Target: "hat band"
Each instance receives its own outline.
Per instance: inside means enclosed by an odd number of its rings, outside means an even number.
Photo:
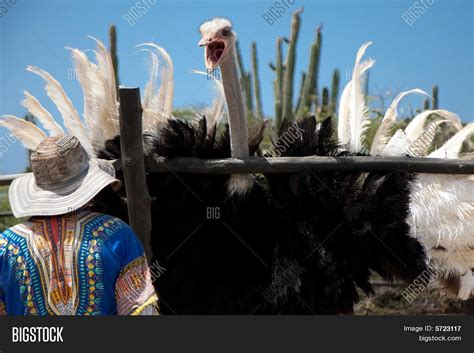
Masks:
[[[53,182],[47,181],[49,182],[42,182],[38,183],[36,180],[36,185],[42,188],[47,190],[51,190],[60,189],[68,186],[71,184],[75,183],[79,180],[83,178],[87,175],[89,168],[89,163],[86,163],[84,168],[78,173],[72,176],[67,178],[61,179],[61,181]]]

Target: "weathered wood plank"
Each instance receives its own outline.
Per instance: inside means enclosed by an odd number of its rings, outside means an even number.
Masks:
[[[141,241],[144,248],[147,259],[150,263],[152,257],[151,248],[151,202],[146,183],[143,143],[142,140],[142,108],[140,100],[140,92],[138,88],[119,88],[120,102],[120,126],[122,166],[124,176],[130,226],[136,233]]]
[[[289,157],[267,158],[252,157],[245,159],[218,159],[210,160],[182,157],[171,159],[167,159],[159,157],[146,157],[146,172],[170,173],[171,171],[181,173],[212,174],[253,173],[292,173],[305,171],[309,168],[316,170],[341,170],[378,171],[407,170],[418,173],[453,174],[474,174],[474,161],[462,159],[451,160],[428,158],[384,157],[369,157],[361,156],[333,158],[329,157],[310,157]],[[13,179],[24,174],[0,175],[0,186],[10,185]],[[121,168],[121,160],[117,160],[113,163],[117,170]]]
[[[246,173],[294,173],[303,172],[309,169],[324,171],[347,171],[354,170],[372,172],[385,172],[399,169],[420,173],[459,174],[474,174],[474,161],[425,158],[391,157],[352,156],[335,158],[327,157],[291,157],[261,158],[253,157],[242,159],[220,159],[208,160],[192,158],[179,158],[167,159],[155,156],[146,158],[146,170],[150,172],[167,173],[171,171],[178,173],[217,174]]]
[[[0,175],[0,186],[5,186],[10,185],[13,180],[18,177],[23,175],[25,174],[11,174],[9,175]]]

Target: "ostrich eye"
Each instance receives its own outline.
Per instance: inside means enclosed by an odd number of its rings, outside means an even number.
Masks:
[[[223,30],[222,33],[223,36],[229,36],[231,32],[230,33],[230,29],[227,28]]]

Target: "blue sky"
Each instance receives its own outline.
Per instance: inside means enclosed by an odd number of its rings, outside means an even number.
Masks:
[[[430,91],[433,84],[440,85],[440,107],[457,112],[464,121],[474,121],[474,83],[473,6],[470,0],[330,1],[313,1],[291,0],[279,1],[289,5],[288,11],[271,26],[262,17],[276,1],[193,1],[137,0],[129,1],[15,0],[0,0],[0,67],[0,114],[11,114],[22,116],[25,112],[20,103],[24,88],[37,96],[46,108],[57,116],[57,112],[44,93],[43,84],[40,78],[25,71],[26,66],[32,64],[47,70],[61,82],[77,108],[82,112],[82,99],[79,85],[73,78],[71,61],[66,46],[84,49],[93,48],[93,43],[86,35],[92,35],[107,42],[107,26],[112,23],[117,25],[121,84],[143,88],[147,78],[147,67],[144,53],[137,53],[135,45],[152,40],[165,48],[173,58],[175,67],[175,107],[206,104],[212,100],[212,91],[207,78],[191,74],[191,69],[204,69],[203,50],[196,45],[199,39],[197,28],[203,21],[216,16],[223,16],[231,19],[240,41],[246,68],[250,69],[250,43],[255,40],[258,46],[264,111],[271,116],[273,109],[273,73],[267,65],[275,56],[275,38],[279,35],[288,35],[292,11],[304,5],[304,10],[297,54],[297,88],[301,71],[307,68],[309,47],[313,40],[316,26],[323,22],[323,44],[319,86],[330,85],[332,72],[336,67],[341,70],[342,83],[346,84],[346,72],[350,72],[357,49],[364,42],[370,40],[374,42],[366,54],[378,61],[370,73],[370,94],[382,94],[388,90],[396,92],[417,87]],[[26,164],[27,153],[18,142],[0,155],[0,173],[22,172]],[[125,18],[137,1],[148,11],[131,26]],[[410,26],[401,17],[414,5],[424,8],[424,13]],[[406,99],[401,108],[406,111],[411,103],[415,107],[421,106],[423,98]],[[7,132],[0,127],[0,139]]]

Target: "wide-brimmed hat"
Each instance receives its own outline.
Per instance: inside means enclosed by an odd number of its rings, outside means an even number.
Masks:
[[[110,185],[116,189],[120,186],[120,181],[115,178],[115,171],[111,161],[90,158],[76,137],[67,135],[47,138],[41,143],[31,155],[31,164],[32,172],[15,179],[9,189],[9,198],[12,211],[15,217],[40,216],[48,216],[65,214],[81,208],[89,203],[101,190]]]

